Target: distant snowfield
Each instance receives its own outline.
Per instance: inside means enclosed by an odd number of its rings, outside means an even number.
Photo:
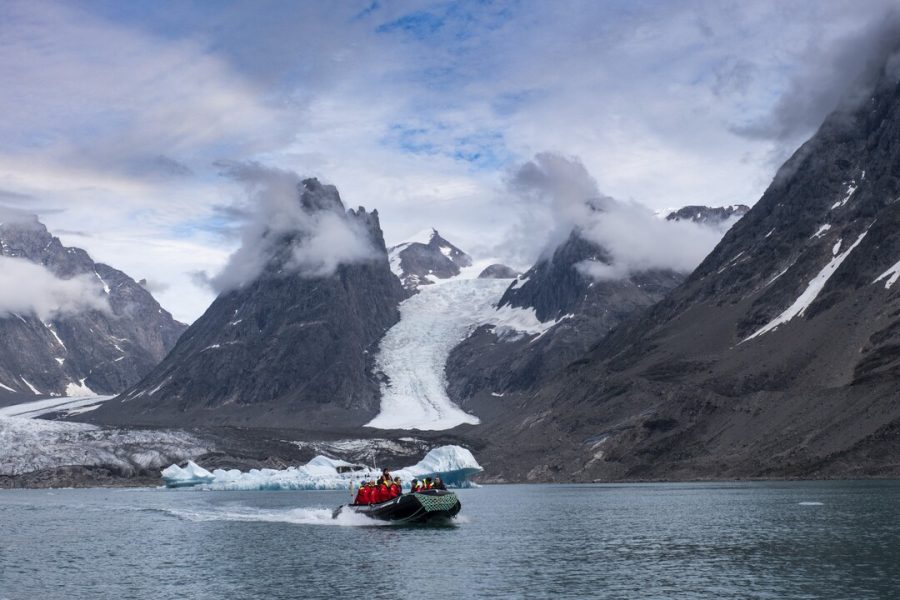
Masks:
[[[481,324],[490,324],[512,331],[541,334],[555,324],[538,322],[533,310],[511,309],[496,310],[495,306],[512,279],[477,279],[477,274],[487,265],[481,263],[462,270],[460,276],[419,287],[418,293],[400,304],[401,319],[382,339],[376,365],[390,380],[382,386],[381,412],[367,426],[384,429],[446,430],[462,424],[479,424],[478,418],[465,412],[450,400],[446,391],[447,384],[444,369],[451,350]]]
[[[60,412],[66,413],[66,416],[83,413],[98,408],[101,403],[110,399],[115,396],[103,396],[92,395],[88,396],[68,397],[58,397],[28,402],[0,408],[0,417],[12,417],[35,418],[46,414]]]

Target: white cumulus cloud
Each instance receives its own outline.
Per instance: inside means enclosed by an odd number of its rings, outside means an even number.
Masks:
[[[280,265],[302,276],[321,277],[333,274],[339,265],[369,260],[376,256],[376,252],[365,230],[355,221],[347,217],[343,207],[304,208],[300,200],[305,185],[296,173],[287,170],[265,167],[257,163],[223,163],[227,175],[244,185],[246,196],[243,206],[237,207],[247,218],[242,230],[241,245],[230,257],[223,270],[211,279],[212,287],[219,292],[235,289],[255,280],[282,249],[286,239],[290,238],[290,255],[282,258]]]
[[[61,279],[42,266],[20,258],[0,256],[0,316],[8,316],[13,314],[26,315],[34,314],[44,321],[60,316],[68,315],[93,310],[110,311],[109,304],[95,278],[87,275],[81,275],[68,279]]]
[[[632,201],[621,201],[601,194],[594,179],[578,158],[544,152],[519,167],[509,181],[509,188],[520,200],[520,225],[510,243],[521,247],[540,245],[545,253],[551,252],[575,229],[586,239],[605,249],[611,262],[588,261],[579,265],[582,272],[596,279],[612,279],[626,277],[633,273],[654,269],[669,269],[681,272],[692,271],[716,245],[730,224],[717,228],[686,221],[669,221],[660,218],[646,206]]]

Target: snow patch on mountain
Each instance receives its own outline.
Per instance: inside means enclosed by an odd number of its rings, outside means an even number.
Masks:
[[[20,376],[21,381],[25,383],[25,384],[31,391],[34,395],[42,395],[42,392],[41,392],[25,378]]]
[[[832,227],[831,224],[826,223],[820,226],[817,230],[810,238],[813,239],[820,237]]]
[[[52,398],[22,403],[4,407],[0,407],[0,417],[11,417],[34,418],[53,413],[67,413],[87,406],[101,403],[115,396],[82,395],[78,396],[59,398]]]
[[[874,280],[872,283],[876,283],[883,279],[886,279],[885,284],[885,289],[890,289],[897,280],[900,279],[900,260]]]
[[[775,318],[741,342],[742,343],[750,340],[775,329],[779,326],[798,316],[802,316],[807,308],[814,302],[830,278],[843,262],[865,237],[869,230],[865,230],[849,248],[842,253],[837,255],[811,280],[802,294],[791,305]]]
[[[93,390],[92,390],[85,384],[86,378],[81,378],[78,383],[72,382],[68,383],[66,389],[66,396],[68,397],[96,395]]]
[[[844,197],[840,200],[836,202],[831,206],[831,210],[843,207],[851,198],[859,187],[855,181],[852,181],[847,184],[847,188]]]

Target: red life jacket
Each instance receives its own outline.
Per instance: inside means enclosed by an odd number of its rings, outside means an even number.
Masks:
[[[366,486],[361,486],[358,491],[355,502],[357,504],[369,504],[369,488]]]
[[[401,495],[401,490],[400,486],[396,483],[392,483],[390,487],[390,494],[392,498],[395,498]]]
[[[384,502],[391,499],[391,494],[389,486],[386,484],[382,484],[379,488],[379,502]]]

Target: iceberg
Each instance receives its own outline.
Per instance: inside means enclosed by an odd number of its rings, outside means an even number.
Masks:
[[[175,464],[172,464],[161,472],[162,477],[166,483],[166,487],[188,487],[214,481],[215,476],[192,461],[188,460],[186,467],[182,468]]]
[[[216,469],[210,472],[191,461],[183,468],[174,464],[162,471],[161,475],[167,488],[182,488],[187,487],[206,490],[233,491],[260,490],[341,490],[348,489],[359,481],[380,476],[380,471],[370,467],[319,455],[305,465],[283,469],[252,469],[248,471]],[[412,478],[439,477],[450,487],[470,487],[474,485],[469,478],[484,471],[470,451],[462,447],[449,445],[432,449],[415,465],[390,471],[394,475],[399,476],[407,489]]]

